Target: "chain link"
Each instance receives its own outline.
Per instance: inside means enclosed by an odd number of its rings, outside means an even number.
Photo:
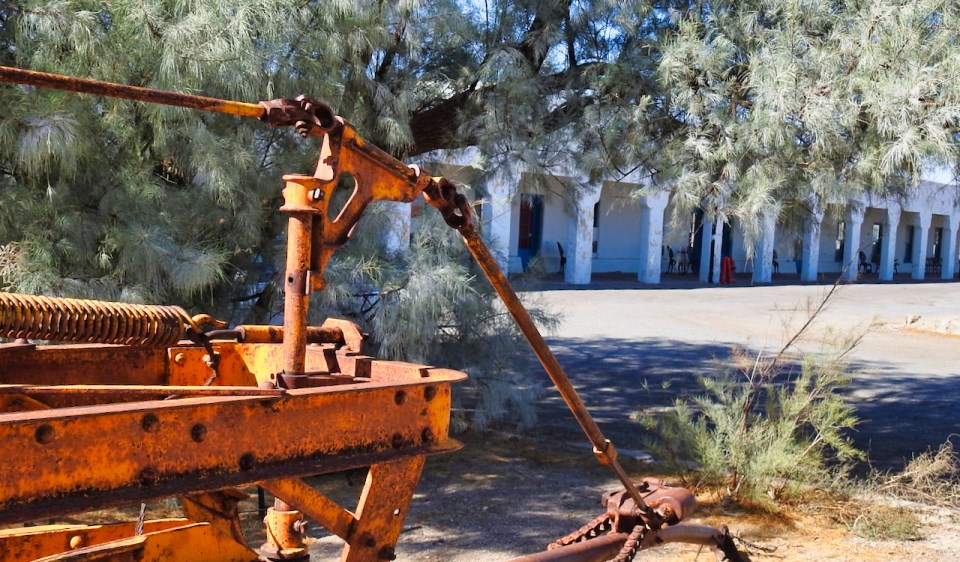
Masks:
[[[609,532],[612,528],[612,521],[607,514],[602,514],[589,522],[577,530],[559,539],[547,547],[548,551],[584,541],[597,537],[604,533]]]
[[[609,562],[632,562],[638,551],[647,528],[643,525],[637,525],[632,530],[620,551],[618,555]]]

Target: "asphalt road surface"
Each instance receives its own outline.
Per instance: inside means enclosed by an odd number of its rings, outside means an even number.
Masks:
[[[640,429],[628,416],[641,407],[670,404],[677,394],[700,392],[696,374],[716,370],[716,361],[728,357],[732,346],[740,346],[754,353],[774,353],[808,316],[807,308],[820,302],[831,286],[796,285],[705,287],[681,280],[653,289],[632,282],[616,279],[596,282],[582,290],[559,284],[547,284],[548,290],[525,293],[531,302],[540,303],[563,317],[561,328],[546,338],[602,427],[620,448],[638,447]],[[876,468],[900,468],[904,461],[960,432],[960,282],[857,284],[841,286],[815,321],[801,346],[813,352],[839,337],[862,335],[862,340],[849,357],[854,379],[847,391],[861,421],[852,438],[865,450]],[[542,423],[559,431],[570,430],[572,440],[581,436],[552,388],[541,411]]]

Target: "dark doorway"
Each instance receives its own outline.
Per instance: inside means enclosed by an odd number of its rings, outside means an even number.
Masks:
[[[543,225],[543,197],[539,195],[522,194],[520,203],[519,222],[518,255],[524,270],[528,267],[530,261],[538,252],[541,245]]]

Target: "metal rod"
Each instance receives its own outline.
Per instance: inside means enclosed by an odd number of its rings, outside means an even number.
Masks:
[[[257,104],[246,103],[147,88],[65,76],[10,67],[0,66],[0,81],[47,88],[161,104],[248,117],[261,118],[264,114],[264,108]]]
[[[253,388],[246,386],[197,386],[175,385],[15,385],[0,385],[0,395],[92,395],[153,396],[179,395],[190,396],[282,396],[285,391],[281,389],[267,389]]]
[[[458,229],[469,250],[498,294],[561,395],[563,399],[594,447],[595,452],[602,463],[609,465],[628,493],[649,522],[651,528],[659,528],[663,521],[659,514],[646,505],[636,487],[618,461],[612,443],[604,436],[533,321],[508,281],[496,260],[471,223],[469,221]]]

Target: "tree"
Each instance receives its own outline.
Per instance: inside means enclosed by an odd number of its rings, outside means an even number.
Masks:
[[[811,198],[824,203],[843,200],[858,192],[897,193],[909,189],[924,168],[936,164],[956,166],[960,99],[952,78],[958,72],[957,9],[953,3],[933,1],[911,2],[749,1],[697,3],[675,13],[678,29],[665,44],[659,69],[671,109],[683,125],[667,144],[679,194],[691,205],[723,209],[753,225],[759,212],[778,203],[804,206]]]
[[[793,205],[814,196],[826,201],[859,191],[905,189],[928,159],[956,162],[958,124],[956,7],[948,2],[776,0],[738,2],[547,0],[263,1],[14,0],[0,7],[0,58],[21,67],[245,101],[307,94],[325,101],[356,124],[363,136],[404,159],[437,150],[478,146],[488,167],[516,159],[549,176],[573,164],[594,177],[616,178],[641,169],[659,186],[671,186],[680,210],[698,207],[738,214],[748,226],[772,201]],[[3,283],[23,291],[175,303],[247,321],[263,321],[275,315],[282,220],[277,214],[281,174],[312,169],[317,148],[289,132],[224,116],[4,85],[0,93],[0,194],[0,273]],[[400,294],[418,260],[342,255],[343,264],[364,264],[360,274],[344,273],[345,286],[390,286]],[[429,325],[440,326],[457,315],[440,309]]]

